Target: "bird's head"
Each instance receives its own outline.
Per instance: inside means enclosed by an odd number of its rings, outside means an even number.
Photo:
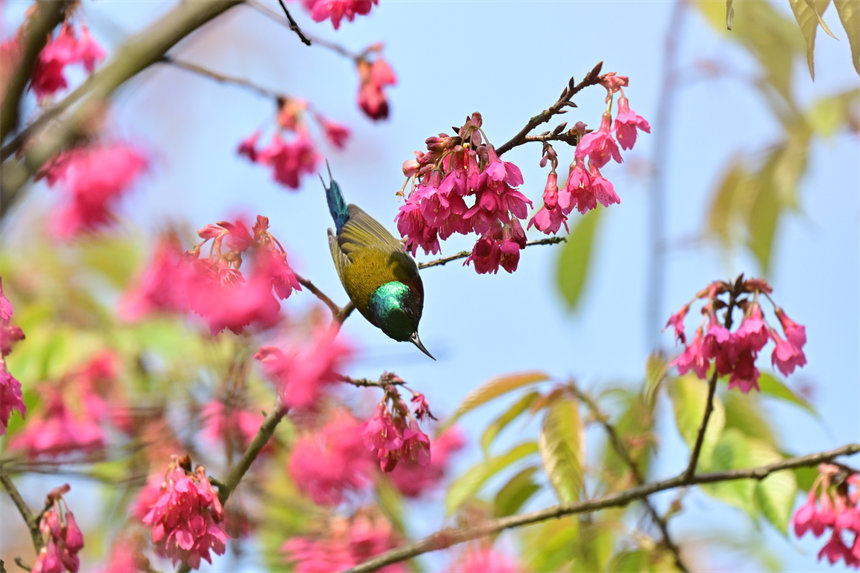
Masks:
[[[420,320],[422,311],[421,304],[421,297],[407,285],[398,281],[392,281],[381,286],[374,292],[369,301],[369,310],[371,321],[388,336],[397,341],[410,341],[429,357],[435,359],[426,349],[421,342],[417,332],[418,324]]]

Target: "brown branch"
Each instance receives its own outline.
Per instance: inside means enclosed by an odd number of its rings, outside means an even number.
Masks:
[[[683,475],[688,479],[692,479],[700,456],[704,441],[704,437],[713,409],[713,404],[718,376],[715,369],[708,383],[708,391],[703,418],[697,433],[696,440],[693,447],[688,465]]]
[[[324,293],[309,280],[297,274],[295,275],[299,283],[306,288],[328,307],[332,314],[336,321],[343,309],[336,304]]]
[[[159,63],[169,64],[173,66],[213,80],[220,83],[236,85],[243,87],[269,98],[276,100],[285,96],[273,90],[258,85],[244,78],[223,74],[197,64],[177,59],[169,55],[165,55],[160,58]]]
[[[814,466],[840,456],[852,455],[860,451],[860,443],[852,443],[832,450],[791,458],[759,467],[696,475],[688,480],[683,473],[675,477],[642,485],[625,491],[605,495],[599,498],[580,502],[561,504],[540,510],[488,521],[477,526],[462,528],[446,528],[414,543],[386,552],[349,569],[347,573],[364,573],[374,571],[388,565],[406,560],[428,552],[447,548],[467,541],[492,535],[503,531],[570,515],[624,506],[658,492],[690,485],[749,479],[761,480],[773,473],[795,468]]]
[[[298,25],[293,18],[283,1],[284,0],[279,0],[280,5],[289,22],[289,28],[298,35],[301,41],[307,46],[311,46],[311,41],[302,31]]]
[[[37,62],[39,54],[46,44],[51,31],[63,21],[68,1],[56,2],[41,1],[37,3],[38,8],[28,20],[22,26],[22,30],[26,30],[22,42],[24,49],[20,63],[6,88],[5,93],[0,98],[0,144],[5,138],[6,134],[16,130],[19,123],[19,108],[27,83],[31,78]]]
[[[14,144],[3,148],[4,159],[23,147],[24,141],[33,141],[19,162],[5,161],[0,172],[0,219],[4,216],[19,197],[19,191],[36,171],[81,132],[85,123],[110,95],[124,83],[157,61],[180,40],[243,0],[212,0],[205,2],[182,2],[148,27],[140,32],[118,49],[110,61],[94,73],[54,108],[44,113],[26,131],[26,138],[16,137]],[[45,127],[57,114],[80,100],[79,104],[63,122],[50,128]],[[36,139],[35,135],[41,130],[46,132]]]
[[[360,54],[354,53],[340,45],[329,41],[315,35],[306,35],[304,36],[314,45],[322,46],[350,59],[356,60],[360,58]],[[254,9],[273,20],[277,22],[289,26],[292,30],[292,26],[284,23],[280,13],[270,8],[265,4],[256,0],[247,0],[246,5]]]
[[[419,263],[417,268],[422,269],[438,266],[440,266],[452,261],[468,257],[472,253],[469,251],[462,251],[457,254],[430,261]],[[556,236],[527,242],[525,247],[539,245],[549,245],[567,241],[567,237],[560,237]]]
[[[0,482],[6,490],[24,521],[29,531],[34,548],[37,555],[43,546],[43,539],[39,527],[39,521],[30,508],[23,499],[20,493],[3,465],[0,465]]]
[[[614,450],[629,469],[637,486],[643,485],[645,481],[636,463],[632,458],[627,448],[621,440],[615,428],[593,399],[579,388],[572,380],[569,387],[577,398],[584,403],[594,418],[604,429]],[[686,573],[690,571],[681,558],[679,548],[671,538],[666,520],[659,514],[651,501],[648,497],[643,497],[642,501],[652,519],[659,529],[665,546],[672,554],[676,567],[681,571]]]
[[[577,93],[586,87],[599,83],[599,77],[603,62],[599,62],[583,79],[579,84],[573,86],[573,78],[569,81],[569,86],[565,88],[557,101],[547,109],[529,119],[525,126],[512,138],[507,142],[496,148],[497,155],[501,155],[506,152],[515,147],[526,143],[528,134],[536,127],[541,124],[548,121],[555,115],[565,112],[563,108],[571,105],[570,99]]]
[[[345,383],[347,383],[357,387],[376,387],[384,389],[390,386],[405,386],[404,381],[393,381],[389,380],[385,381],[379,380],[371,380],[364,378],[358,379],[349,377],[344,375],[345,376],[340,376],[340,380]]]

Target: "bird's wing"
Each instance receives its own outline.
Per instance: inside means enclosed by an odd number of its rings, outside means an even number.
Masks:
[[[366,248],[388,251],[402,252],[402,245],[378,222],[357,206],[351,203],[348,207],[349,217],[338,234],[338,243],[342,251],[348,256],[357,249]]]

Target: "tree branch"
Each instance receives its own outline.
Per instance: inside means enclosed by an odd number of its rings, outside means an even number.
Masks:
[[[687,480],[692,479],[703,447],[704,437],[713,409],[713,404],[718,376],[715,369],[708,383],[708,391],[703,418],[697,433],[696,440],[692,449],[690,459],[687,467],[683,474]]]
[[[637,486],[641,486],[645,481],[636,463],[632,458],[628,450],[621,440],[615,428],[609,421],[607,416],[601,412],[598,406],[592,398],[571,381],[570,387],[577,399],[584,403],[594,418],[603,428],[606,433],[613,448],[629,469]],[[644,497],[642,501],[652,519],[659,529],[665,546],[672,554],[676,567],[681,571],[685,573],[691,571],[683,561],[678,547],[671,538],[666,520],[660,515],[648,497]]]
[[[472,253],[469,251],[462,251],[457,254],[425,262],[419,263],[417,268],[422,269],[438,266],[440,266],[452,261],[468,257]],[[525,247],[539,245],[549,245],[567,241],[567,237],[560,237],[556,236],[527,242]]]
[[[565,88],[558,100],[547,109],[529,119],[526,125],[512,138],[507,142],[495,149],[499,156],[515,147],[526,143],[528,134],[536,127],[541,124],[548,121],[555,115],[564,112],[563,108],[571,105],[570,99],[577,93],[586,87],[599,83],[599,75],[604,62],[599,62],[583,79],[579,84],[573,86],[573,78],[569,81],[569,86]]]
[[[343,310],[343,309],[335,303],[324,293],[309,280],[297,274],[295,276],[300,284],[306,288],[328,307],[332,314],[334,319],[338,319],[337,318]]]
[[[347,573],[364,573],[374,571],[388,565],[406,560],[428,552],[447,548],[471,540],[495,534],[507,529],[511,529],[562,517],[614,507],[620,507],[658,492],[689,485],[749,479],[762,480],[772,473],[800,467],[814,466],[840,456],[850,455],[860,452],[860,443],[853,443],[831,450],[788,459],[759,467],[696,475],[687,480],[684,472],[675,477],[642,485],[625,491],[609,494],[596,499],[579,502],[561,504],[533,512],[491,520],[473,527],[443,529],[414,543],[386,552],[349,569]]]
[[[0,463],[0,482],[6,490],[24,521],[29,531],[34,548],[38,555],[43,545],[43,539],[39,527],[38,519],[23,499],[20,493],[3,465]]]
[[[164,63],[216,81],[220,83],[236,85],[246,88],[261,95],[275,100],[284,96],[276,91],[260,86],[244,78],[223,74],[197,64],[177,59],[169,55],[164,55],[159,59],[158,63]]]
[[[278,0],[281,7],[288,20],[289,24],[289,28],[298,35],[301,41],[307,46],[311,46],[311,41],[302,31],[291,15],[289,11],[283,1],[284,0]]]

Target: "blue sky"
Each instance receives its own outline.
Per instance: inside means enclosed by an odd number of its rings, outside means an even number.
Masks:
[[[314,102],[320,111],[354,129],[347,151],[324,150],[348,201],[357,203],[391,229],[398,205],[394,194],[404,182],[400,166],[430,136],[462,123],[466,115],[480,110],[490,142],[499,145],[519,130],[528,118],[551,104],[572,74],[578,80],[601,59],[605,70],[630,76],[630,106],[653,123],[659,95],[662,49],[672,2],[451,2],[383,0],[370,14],[333,32],[330,23],[314,24],[294,2],[293,11],[306,31],[338,42],[356,51],[381,40],[399,83],[389,91],[392,113],[388,122],[372,123],[361,115],[355,103],[357,79],[350,62],[323,48],[305,48],[286,28],[243,6],[178,46],[174,55]],[[517,273],[482,276],[456,262],[423,272],[426,298],[420,337],[439,361],[432,362],[410,345],[394,343],[355,314],[345,323],[344,334],[361,343],[363,354],[353,373],[367,377],[392,369],[427,396],[435,412],[451,412],[469,390],[493,375],[538,368],[560,378],[574,377],[584,386],[641,378],[649,348],[645,335],[648,193],[647,164],[656,159],[665,168],[668,200],[664,290],[658,305],[665,318],[712,279],[759,274],[754,261],[743,253],[726,254],[707,244],[687,244],[702,232],[709,195],[731,155],[759,152],[779,134],[776,121],[744,81],[729,78],[706,81],[683,75],[673,108],[667,149],[654,150],[654,136],[643,135],[621,165],[609,165],[602,173],[614,183],[622,203],[606,211],[584,302],[576,314],[566,314],[553,285],[559,247],[537,247],[524,250]],[[346,300],[331,261],[325,234],[331,223],[317,178],[308,176],[299,192],[289,192],[271,180],[268,171],[235,155],[236,144],[257,128],[273,125],[273,103],[242,88],[219,85],[179,70],[157,66],[123,88],[114,111],[118,132],[154,150],[156,170],[127,205],[127,216],[149,231],[163,227],[165,219],[189,221],[195,228],[238,212],[266,214],[296,269],[340,303]],[[791,451],[804,453],[837,446],[860,437],[858,265],[860,174],[857,137],[842,135],[814,145],[801,187],[799,210],[782,219],[770,278],[775,298],[795,320],[808,326],[807,367],[788,381],[813,383],[821,421],[776,404],[769,410]],[[850,62],[848,43],[833,14],[827,16],[840,41],[819,34],[814,84],[802,61],[794,77],[800,101],[860,84]],[[681,30],[675,30],[682,70],[691,70],[696,59],[713,58],[744,75],[754,69],[741,50],[713,31],[694,10],[688,10]],[[84,3],[94,34],[110,48],[172,5],[153,2]],[[546,174],[538,167],[539,145],[521,147],[504,156],[524,171],[523,192],[538,205]],[[814,567],[819,542],[786,540],[765,529],[765,538],[792,568]],[[658,477],[677,473],[686,459],[666,407]],[[605,92],[599,88],[583,91],[566,120],[598,125]],[[717,504],[694,494],[688,515],[672,521],[672,531],[681,538],[694,535],[703,514]],[[493,415],[490,407],[464,419],[468,432],[474,436]],[[443,243],[443,255],[471,248],[474,237]],[[419,522],[419,530],[430,531],[439,519],[431,510]],[[715,567],[736,568],[732,558],[708,555]],[[733,526],[734,512],[707,513]],[[287,307],[312,303],[310,296],[291,299]],[[558,148],[561,164],[571,160],[572,150]],[[662,344],[669,349],[673,340],[665,333]]]

